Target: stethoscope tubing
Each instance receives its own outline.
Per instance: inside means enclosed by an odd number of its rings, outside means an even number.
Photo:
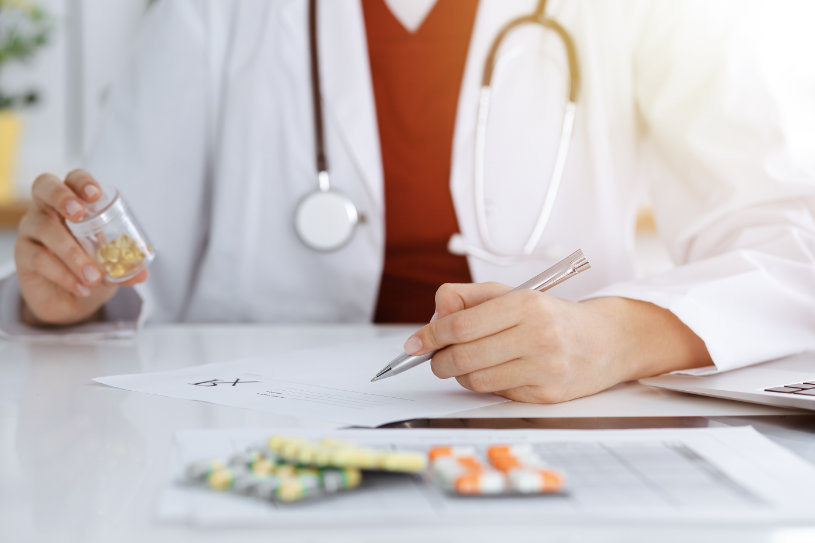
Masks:
[[[495,245],[490,234],[486,210],[485,172],[487,131],[492,94],[492,80],[501,44],[511,31],[523,25],[536,24],[555,32],[562,42],[567,56],[569,75],[569,87],[567,100],[562,119],[558,146],[553,167],[544,200],[533,228],[523,245],[520,256],[528,257],[532,255],[538,245],[551,216],[559,192],[572,139],[581,80],[575,45],[570,35],[560,24],[544,15],[545,2],[541,1],[535,13],[510,20],[498,33],[489,48],[482,74],[481,86],[479,94],[474,147],[474,167],[473,184],[477,229],[485,250],[499,259],[487,259],[497,263],[503,261],[512,262],[517,255],[500,251]],[[481,254],[472,247],[465,251],[475,256]]]
[[[545,16],[545,0],[539,0],[535,12],[512,20],[502,27],[489,48],[482,74],[476,121],[473,185],[477,227],[484,249],[463,244],[463,252],[492,262],[511,263],[519,256],[528,257],[534,252],[549,221],[560,187],[574,129],[577,101],[581,81],[575,45],[568,32],[557,22]],[[523,245],[521,255],[499,251],[491,239],[486,212],[485,168],[486,158],[486,144],[492,89],[491,85],[501,43],[512,30],[525,24],[537,24],[556,33],[564,45],[569,66],[569,93],[562,120],[558,147],[549,183],[540,212],[529,236]],[[332,189],[325,147],[324,120],[320,72],[317,18],[317,0],[308,0],[308,23],[316,172],[318,188],[305,196],[295,208],[295,231],[305,246],[320,252],[332,251],[347,245],[361,217],[353,202],[346,196]],[[332,203],[331,214],[348,217],[347,237],[332,242],[332,232],[319,235],[320,229],[303,227],[303,218],[313,215],[314,206]]]

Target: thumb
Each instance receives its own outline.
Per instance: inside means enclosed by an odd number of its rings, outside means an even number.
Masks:
[[[436,312],[433,318],[441,318],[464,309],[476,306],[484,302],[504,294],[513,288],[497,282],[488,282],[486,283],[445,283],[436,292],[435,296]]]

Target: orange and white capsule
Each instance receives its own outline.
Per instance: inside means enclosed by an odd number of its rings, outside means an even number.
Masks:
[[[475,455],[475,450],[473,447],[465,446],[439,446],[433,447],[428,451],[428,458],[431,463],[438,458],[444,456],[471,456]]]
[[[469,471],[460,475],[453,481],[452,488],[457,494],[468,495],[477,495],[500,494],[504,492],[506,488],[506,479],[502,473],[492,470],[487,470],[483,471]]]
[[[545,493],[552,493],[561,491],[563,487],[563,478],[560,473],[551,470],[532,468],[515,469],[508,473],[507,478],[510,490],[520,493],[526,494]]]
[[[486,466],[473,456],[464,456],[460,457],[452,456],[441,456],[432,462],[432,471],[435,476],[446,482],[451,483],[458,477],[464,473],[485,471]]]
[[[529,445],[494,445],[487,448],[487,458],[491,461],[495,458],[510,456],[516,457],[520,460],[530,458],[536,456],[531,446]]]
[[[512,470],[527,466],[540,467],[544,465],[542,460],[529,445],[515,445],[511,446],[503,445],[488,447],[487,456],[490,464],[497,469],[506,473]]]

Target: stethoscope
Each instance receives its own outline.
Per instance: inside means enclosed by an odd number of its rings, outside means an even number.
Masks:
[[[513,19],[502,28],[490,46],[483,71],[477,111],[475,138],[475,162],[473,185],[477,227],[484,248],[469,245],[460,233],[451,237],[448,248],[451,253],[473,256],[496,264],[510,264],[532,256],[548,223],[559,191],[572,137],[580,80],[575,46],[569,34],[558,22],[544,16],[546,0],[539,0],[533,13]],[[536,24],[555,32],[563,44],[566,53],[570,78],[567,101],[561,124],[559,141],[549,184],[537,219],[520,252],[514,253],[500,251],[496,246],[490,233],[486,212],[484,168],[486,157],[486,135],[491,102],[491,85],[500,45],[511,31],[524,24]],[[297,235],[304,245],[314,250],[324,252],[337,250],[350,242],[356,227],[365,220],[349,197],[331,187],[327,158],[325,152],[317,28],[316,0],[309,0],[308,14],[311,82],[314,117],[315,153],[318,188],[302,198],[296,207],[294,224]]]

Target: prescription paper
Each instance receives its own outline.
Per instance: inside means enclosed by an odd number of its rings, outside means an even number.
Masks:
[[[176,434],[166,486],[159,507],[159,516],[166,520],[204,526],[274,527],[404,525],[460,524],[469,521],[480,524],[552,523],[623,522],[693,521],[729,524],[735,522],[754,524],[813,520],[815,497],[815,467],[748,427],[730,428],[624,430],[336,430],[235,429],[185,430]],[[183,468],[192,461],[210,458],[228,458],[231,454],[262,443],[274,433],[297,435],[313,440],[329,436],[354,441],[364,446],[422,450],[440,444],[484,446],[499,443],[530,443],[540,455],[565,474],[566,494],[519,497],[452,497],[419,477],[389,475],[363,481],[361,489],[299,504],[277,504],[181,484]]]
[[[273,356],[248,358],[163,372],[102,377],[93,380],[100,383],[128,390],[188,399],[333,422],[339,425],[373,426],[412,418],[441,416],[460,411],[505,402],[503,398],[488,394],[477,394],[463,388],[454,380],[442,380],[435,377],[427,363],[399,375],[372,383],[370,378],[400,351],[400,347],[391,337],[373,340],[318,349],[301,350]]]

